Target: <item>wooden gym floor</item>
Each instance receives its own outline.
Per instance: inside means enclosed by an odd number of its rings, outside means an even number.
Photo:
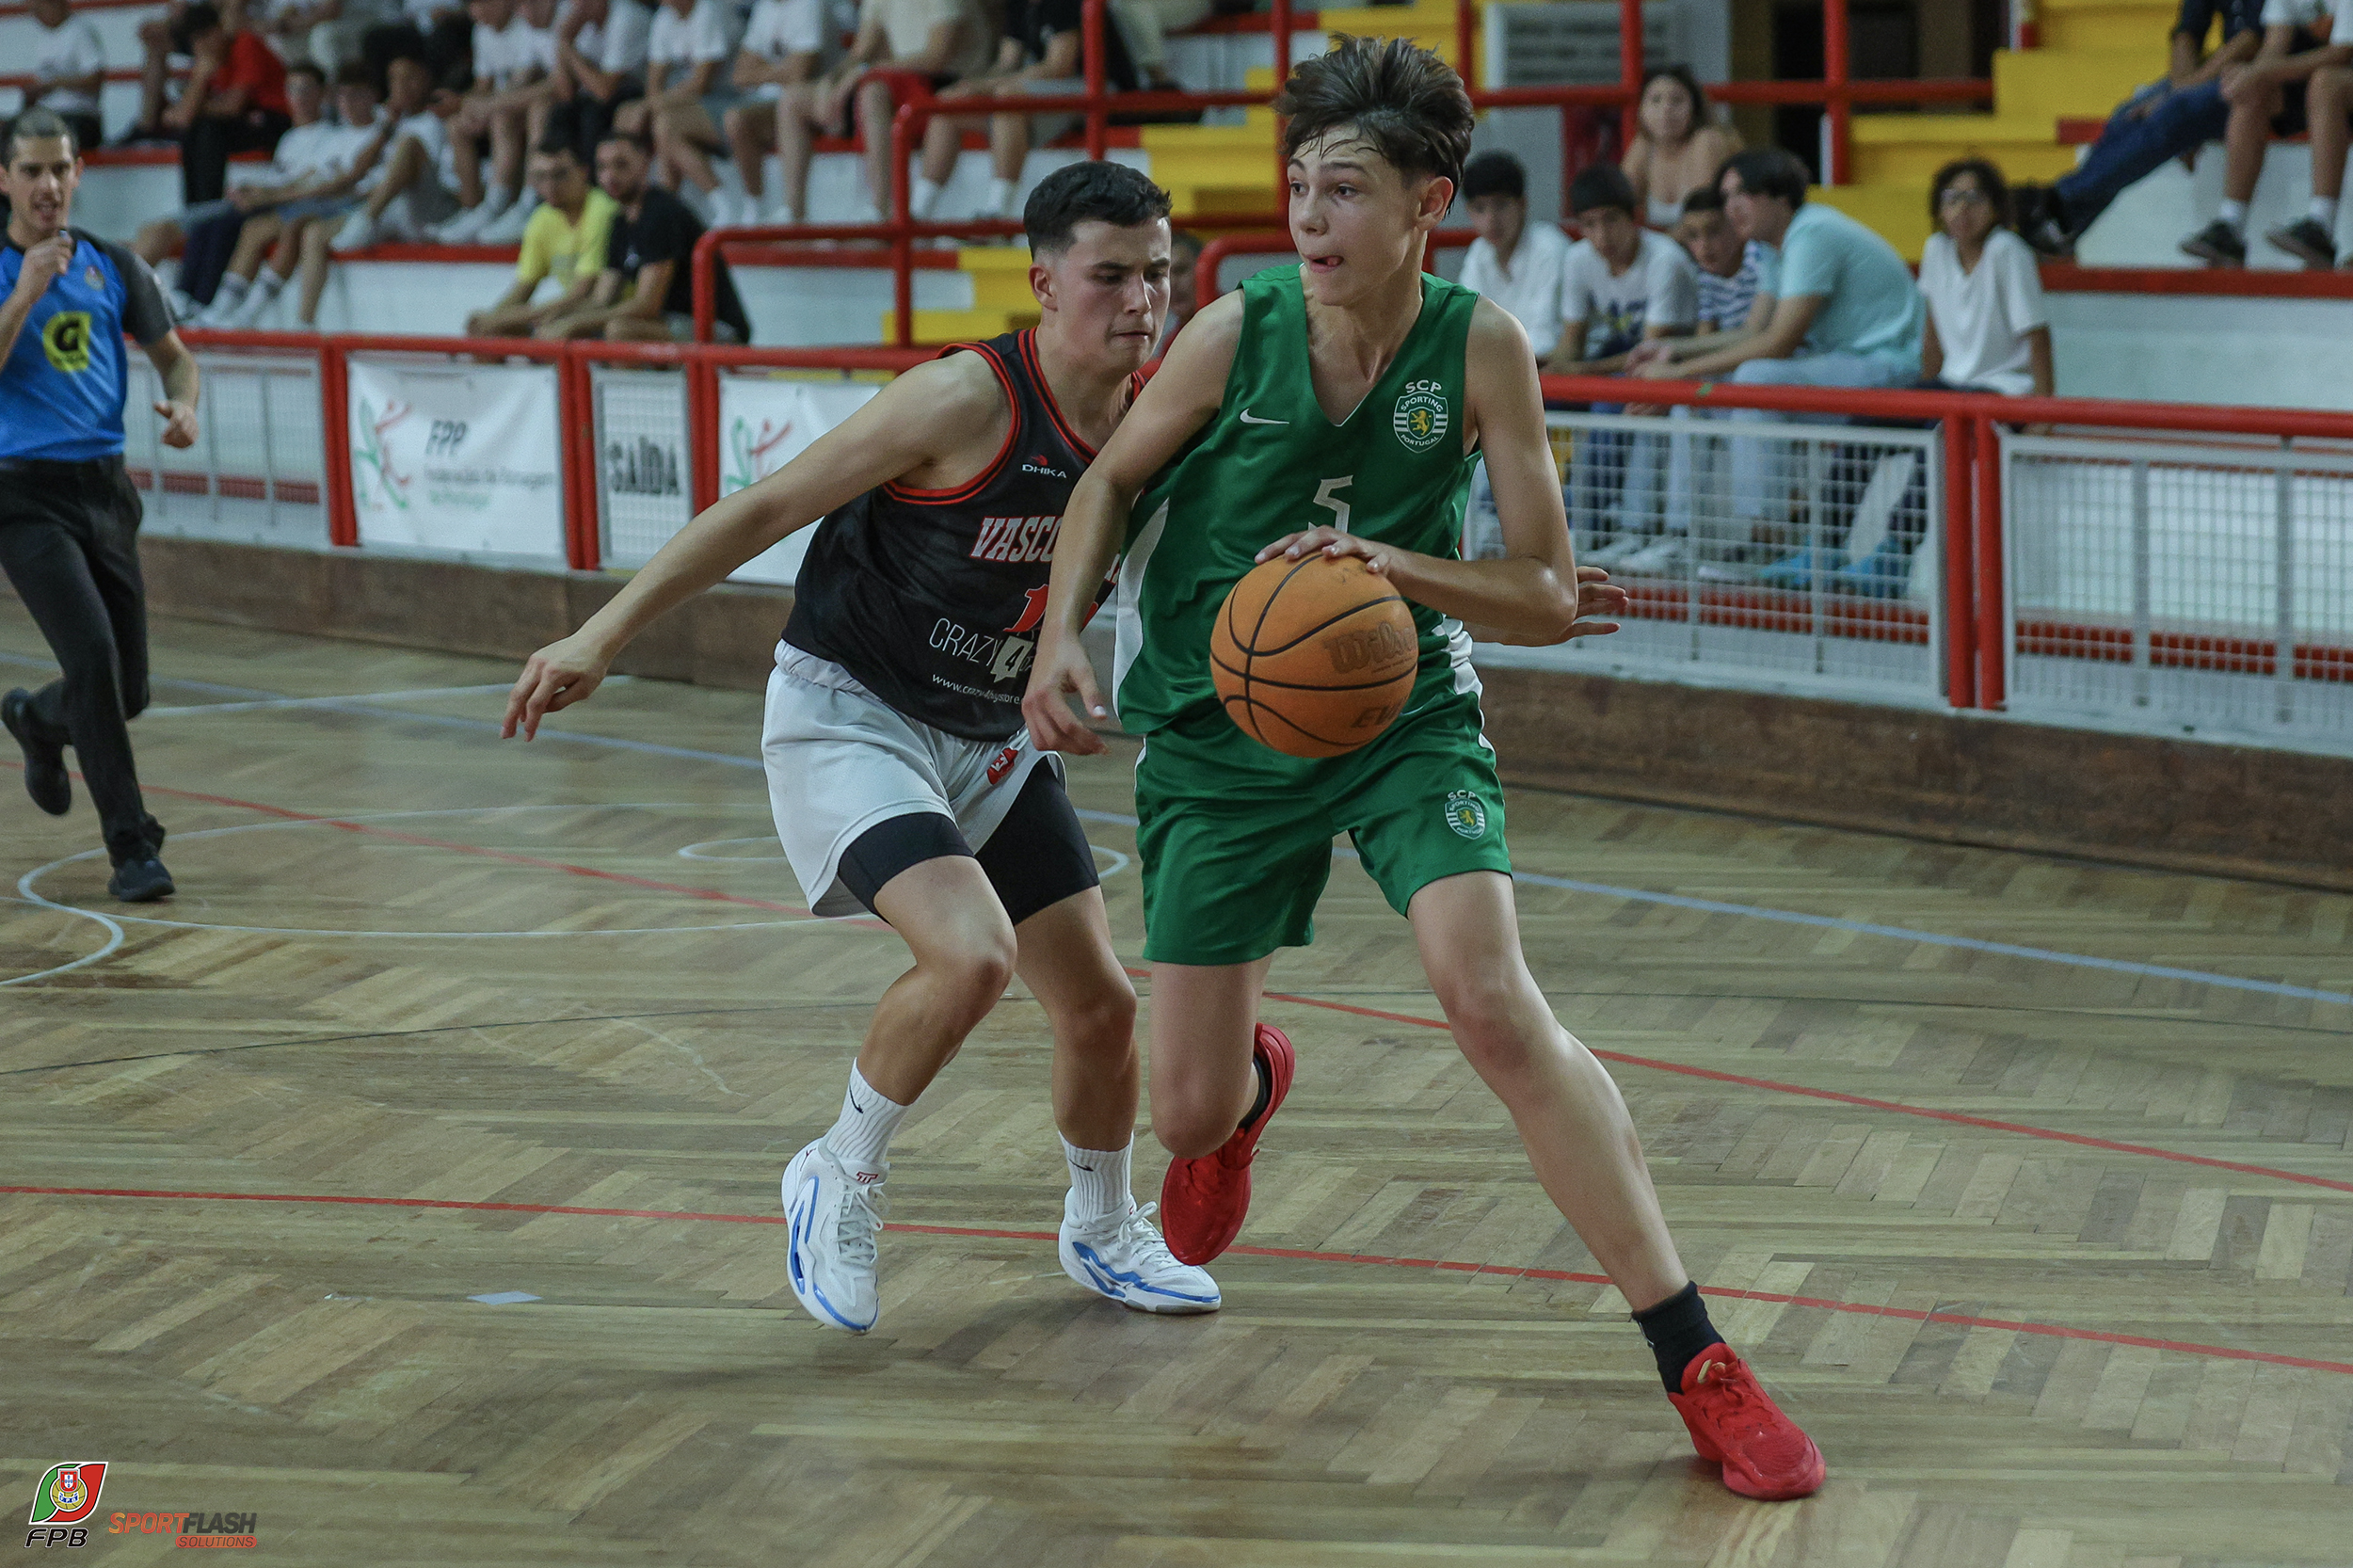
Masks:
[[[1053,1261],[1061,1183],[1035,1006],[1010,998],[924,1101],[897,1147],[881,1328],[860,1340],[818,1329],[786,1288],[775,1183],[784,1160],[831,1119],[869,1001],[900,968],[899,948],[870,925],[808,922],[769,833],[751,694],[617,683],[530,749],[490,736],[504,664],[164,621],[155,709],[134,730],[183,895],[139,920],[107,899],[89,811],[52,823],[0,777],[0,1502],[62,1460],[108,1460],[90,1561],[169,1558],[170,1535],[104,1532],[117,1512],[253,1512],[260,1558],[309,1564],[1340,1565],[1428,1563],[2117,1568],[2353,1561],[2352,899],[1522,792],[1510,808],[1531,960],[1566,1022],[1616,1064],[1685,1252],[1725,1329],[1828,1454],[1830,1487],[1801,1506],[1744,1503],[1695,1461],[1618,1300],[1529,1178],[1505,1117],[1451,1050],[1398,922],[1350,861],[1337,863],[1317,948],[1280,959],[1269,1013],[1303,1045],[1302,1077],[1258,1165],[1258,1201],[1214,1319],[1151,1320],[1081,1294]],[[1141,939],[1125,746],[1075,771],[1124,952]],[[40,639],[13,604],[0,614],[0,686],[44,676]],[[1136,1187],[1155,1192],[1162,1161],[1145,1138]]]

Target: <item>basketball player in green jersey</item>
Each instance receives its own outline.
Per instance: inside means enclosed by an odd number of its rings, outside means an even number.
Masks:
[[[1823,1483],[1822,1457],[1716,1333],[1668,1232],[1630,1117],[1609,1074],[1553,1017],[1519,948],[1500,790],[1468,658],[1471,637],[1539,645],[1610,631],[1624,593],[1575,567],[1530,347],[1516,321],[1490,301],[1419,271],[1426,235],[1449,210],[1472,134],[1473,111],[1458,77],[1437,56],[1400,40],[1352,40],[1297,69],[1283,92],[1291,232],[1303,264],[1261,273],[1197,314],[1073,494],[1060,536],[1025,717],[1037,745],[1084,754],[1103,749],[1064,699],[1105,712],[1079,638],[1096,586],[1125,545],[1117,601],[1119,719],[1147,738],[1135,782],[1152,987],[1152,1101],[1156,1132],[1173,1155],[1160,1212],[1172,1251],[1197,1265],[1229,1245],[1248,1210],[1250,1158],[1289,1087],[1295,1059],[1289,1039],[1256,1017],[1272,954],[1308,942],[1335,833],[1346,830],[1388,902],[1410,920],[1424,967],[1462,1051],[1511,1112],[1540,1181],[1631,1304],[1698,1450],[1737,1492],[1761,1499],[1803,1496]],[[1215,696],[1208,657],[1212,617],[1230,588],[1257,561],[1314,552],[1360,557],[1413,604],[1422,652],[1414,694],[1390,729],[1357,752],[1312,761],[1281,756],[1237,729]],[[1507,558],[1464,562],[1457,552],[1473,454],[1484,455],[1502,524]]]

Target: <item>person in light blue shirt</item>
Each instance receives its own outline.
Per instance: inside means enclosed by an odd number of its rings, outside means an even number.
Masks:
[[[1726,215],[1739,236],[1773,248],[1760,289],[1776,300],[1770,317],[1755,330],[1648,343],[1628,359],[1632,374],[1653,378],[1724,379],[1738,384],[1878,389],[1909,387],[1919,379],[1926,309],[1905,262],[1882,237],[1840,212],[1806,201],[1806,170],[1793,156],[1778,149],[1756,149],[1735,154],[1718,175]],[[1788,501],[1785,442],[1748,438],[1732,443],[1732,539],[1717,553],[1737,558],[1757,527],[1785,521]],[[1846,423],[1843,417],[1736,409],[1728,416],[1736,423]],[[1817,563],[1794,558],[1772,569],[1809,573]],[[1742,575],[1719,559],[1715,575]]]

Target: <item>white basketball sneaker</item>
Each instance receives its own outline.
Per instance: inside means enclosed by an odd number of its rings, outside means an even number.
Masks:
[[[1131,1197],[1124,1212],[1082,1224],[1071,1218],[1074,1192],[1065,1198],[1065,1215],[1060,1230],[1059,1254],[1064,1270],[1074,1281],[1133,1310],[1161,1314],[1200,1314],[1218,1311],[1223,1300],[1217,1284],[1205,1270],[1178,1262],[1149,1220],[1159,1205],[1137,1206]]]
[[[791,1285],[802,1306],[822,1324],[861,1334],[873,1327],[878,1312],[876,1285],[877,1238],[883,1224],[882,1174],[854,1170],[836,1160],[820,1140],[803,1148],[786,1167],[780,1193],[789,1221],[789,1269]]]

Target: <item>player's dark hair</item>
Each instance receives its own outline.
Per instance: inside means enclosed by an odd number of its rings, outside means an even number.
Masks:
[[[1125,229],[1169,217],[1173,206],[1169,195],[1141,172],[1126,165],[1104,161],[1083,161],[1062,167],[1038,184],[1024,205],[1023,225],[1032,255],[1068,249],[1078,224],[1094,219]]]
[[[222,24],[219,9],[208,0],[197,0],[184,9],[169,33],[176,53],[188,53],[194,40],[218,28]]]
[[[72,126],[64,117],[47,108],[33,106],[23,110],[8,126],[5,144],[6,155],[12,163],[18,142],[22,141],[55,138],[66,139],[72,155],[78,158],[83,151]]]
[[[1404,40],[1340,37],[1330,52],[1305,59],[1295,68],[1273,105],[1278,115],[1288,116],[1282,146],[1287,158],[1330,132],[1349,128],[1406,176],[1442,176],[1461,186],[1476,117],[1461,77],[1441,57]]]
[[[286,74],[290,78],[296,75],[306,75],[324,87],[328,79],[326,72],[318,65],[307,58],[295,61],[286,67]]]
[[[1460,195],[1466,200],[1491,196],[1502,196],[1522,200],[1526,198],[1526,170],[1520,160],[1508,152],[1489,151],[1470,159],[1464,169]]]
[[[1770,197],[1787,201],[1793,210],[1804,204],[1809,179],[1805,166],[1790,153],[1779,148],[1761,148],[1740,151],[1724,161],[1712,183],[1720,189],[1725,171],[1738,174],[1745,192],[1753,195]]]
[[[1720,189],[1712,184],[1695,186],[1688,193],[1681,204],[1682,216],[1689,216],[1703,213],[1721,213],[1724,209],[1724,202]]]
[[[578,164],[579,153],[572,138],[560,129],[550,129],[532,149],[533,152],[548,155],[564,155]]]
[[[1941,230],[1943,200],[1947,187],[1963,176],[1973,176],[1989,198],[1996,227],[2012,227],[2012,207],[2009,188],[2000,169],[1989,160],[1979,157],[1966,157],[1949,162],[1938,169],[1931,182],[1929,203],[1932,226]]]
[[[1640,217],[1639,201],[1628,178],[1618,165],[1605,162],[1589,165],[1573,178],[1568,192],[1570,215],[1577,215],[1598,209],[1612,208],[1622,211],[1631,217]]]
[[[611,142],[624,143],[632,147],[643,156],[650,160],[653,152],[649,138],[645,134],[610,128],[599,141],[600,146]]]
[[[1703,87],[1689,67],[1680,63],[1673,63],[1650,69],[1642,78],[1641,92],[1645,94],[1652,84],[1661,79],[1672,79],[1684,88],[1689,100],[1690,111],[1689,134],[1695,134],[1705,127],[1708,120],[1708,99]]]
[[[382,85],[365,61],[352,60],[338,68],[333,77],[333,85],[337,87],[352,86],[366,87],[381,95]]]

